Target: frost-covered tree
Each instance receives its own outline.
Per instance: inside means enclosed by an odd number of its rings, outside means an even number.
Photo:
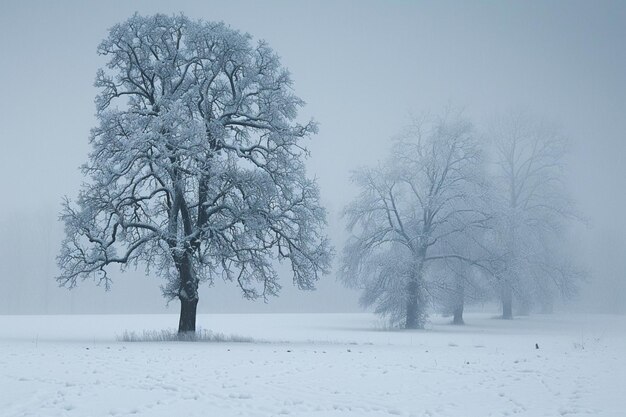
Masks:
[[[567,254],[560,250],[554,243],[560,239],[568,221],[573,218],[572,204],[564,187],[564,170],[565,158],[568,148],[567,141],[552,125],[536,120],[524,113],[518,112],[499,119],[492,126],[489,134],[493,143],[494,180],[493,195],[494,226],[491,243],[496,259],[494,271],[502,305],[502,317],[508,319],[513,317],[513,300],[516,299],[523,313],[532,303],[545,297],[550,298],[554,292],[570,293],[581,273],[567,258]]]
[[[303,101],[293,94],[290,73],[282,67],[278,57],[264,41],[254,43],[250,36],[218,23],[191,20],[181,15],[135,16],[113,27],[97,51],[109,61],[97,74],[96,85],[100,90],[96,98],[98,125],[92,131],[90,160],[81,168],[87,179],[74,203],[66,200],[62,213],[66,234],[58,260],[62,272],[57,281],[71,287],[80,279],[92,277],[109,289],[108,267],[116,264],[124,267],[142,265],[166,279],[162,292],[169,300],[179,298],[181,305],[179,332],[195,331],[199,284],[219,278],[235,282],[249,299],[276,295],[280,288],[273,260],[288,260],[295,284],[302,289],[312,289],[320,274],[328,270],[330,259],[329,243],[323,232],[326,211],[320,206],[317,184],[305,176],[304,158],[309,154],[302,141],[316,131],[315,123],[299,124],[295,120]]]
[[[460,236],[474,233],[484,227],[487,217],[482,210],[481,196],[484,188],[482,175],[481,154],[471,123],[461,118],[448,115],[431,123],[416,123],[395,141],[390,159],[377,167],[361,169],[355,172],[353,179],[360,190],[359,195],[345,210],[351,236],[345,246],[341,272],[343,281],[349,286],[363,289],[361,301],[365,306],[375,305],[377,313],[387,316],[393,324],[411,328],[423,327],[429,290],[427,280],[428,265],[434,262],[455,259],[473,263],[465,247],[457,242]]]

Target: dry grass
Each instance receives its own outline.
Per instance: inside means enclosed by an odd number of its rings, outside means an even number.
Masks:
[[[251,343],[255,341],[253,338],[236,335],[227,335],[210,331],[211,330],[201,329],[195,332],[178,333],[176,330],[166,329],[168,330],[145,330],[140,333],[133,331],[125,331],[122,335],[117,337],[117,341],[128,342],[162,342],[179,341],[200,342]]]

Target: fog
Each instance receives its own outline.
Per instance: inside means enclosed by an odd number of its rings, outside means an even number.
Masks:
[[[328,232],[338,254],[347,235],[340,212],[357,192],[349,180],[351,170],[383,159],[392,138],[413,114],[440,110],[450,104],[462,108],[480,129],[498,112],[520,107],[556,122],[573,143],[567,173],[569,186],[585,222],[576,228],[572,248],[591,274],[578,296],[565,307],[587,311],[625,312],[626,280],[626,222],[623,215],[626,185],[626,48],[626,4],[620,1],[470,2],[353,1],[333,2],[210,2],[206,1],[76,2],[5,2],[0,5],[0,77],[3,86],[0,101],[0,176],[3,180],[0,213],[0,314],[13,313],[177,312],[177,301],[167,307],[160,293],[158,275],[146,277],[142,269],[113,274],[114,284],[108,293],[87,280],[71,291],[57,287],[55,262],[64,230],[57,218],[63,195],[74,197],[83,179],[77,168],[87,160],[89,130],[96,125],[93,86],[96,70],[105,63],[95,50],[111,26],[135,13],[185,13],[188,17],[222,21],[269,43],[293,74],[295,92],[307,102],[300,117],[318,120],[321,130],[310,142],[309,173],[317,178],[328,215]],[[295,289],[285,268],[281,296],[266,303],[245,301],[236,287],[220,283],[201,289],[199,312],[358,312],[358,294],[336,282],[334,272],[319,281],[317,292],[302,292]]]

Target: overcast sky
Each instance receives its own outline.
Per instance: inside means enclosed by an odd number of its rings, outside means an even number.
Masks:
[[[320,133],[311,140],[310,174],[317,177],[329,215],[329,233],[339,252],[345,235],[339,213],[355,192],[349,182],[350,170],[383,158],[391,138],[412,114],[440,110],[449,103],[464,109],[480,128],[496,112],[524,107],[559,124],[574,144],[568,172],[571,189],[590,225],[578,234],[581,258],[587,262],[599,289],[594,294],[596,306],[620,302],[626,286],[626,222],[624,214],[626,177],[626,1],[500,1],[482,2],[398,1],[258,2],[201,0],[197,1],[58,1],[0,2],[0,177],[3,183],[0,210],[0,281],[5,289],[0,297],[0,312],[127,311],[160,311],[164,304],[159,292],[160,279],[136,272],[118,275],[109,294],[87,282],[72,293],[56,288],[54,262],[62,230],[56,219],[62,195],[75,196],[82,179],[77,167],[87,160],[89,129],[94,126],[95,72],[105,61],[96,55],[96,46],[107,34],[107,29],[137,11],[142,14],[182,12],[193,18],[221,21],[269,42],[293,75],[295,92],[307,102],[301,117],[314,117],[320,124]],[[355,311],[357,295],[336,283],[334,275],[325,278],[315,293],[305,295],[291,288],[288,276],[284,279],[284,296],[265,305],[243,301],[235,289],[222,285],[202,290],[199,311]]]

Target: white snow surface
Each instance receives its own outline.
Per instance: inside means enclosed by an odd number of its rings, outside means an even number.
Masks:
[[[448,325],[449,319],[435,317],[426,331],[387,330],[374,316],[367,314],[231,314],[227,315],[199,315],[199,326],[213,331],[254,338],[255,342],[123,342],[116,340],[125,330],[138,332],[176,327],[177,316],[169,315],[0,316],[0,416],[229,416],[479,416],[626,416],[626,316],[575,315],[529,316],[506,322],[484,314],[469,314],[463,327]]]

